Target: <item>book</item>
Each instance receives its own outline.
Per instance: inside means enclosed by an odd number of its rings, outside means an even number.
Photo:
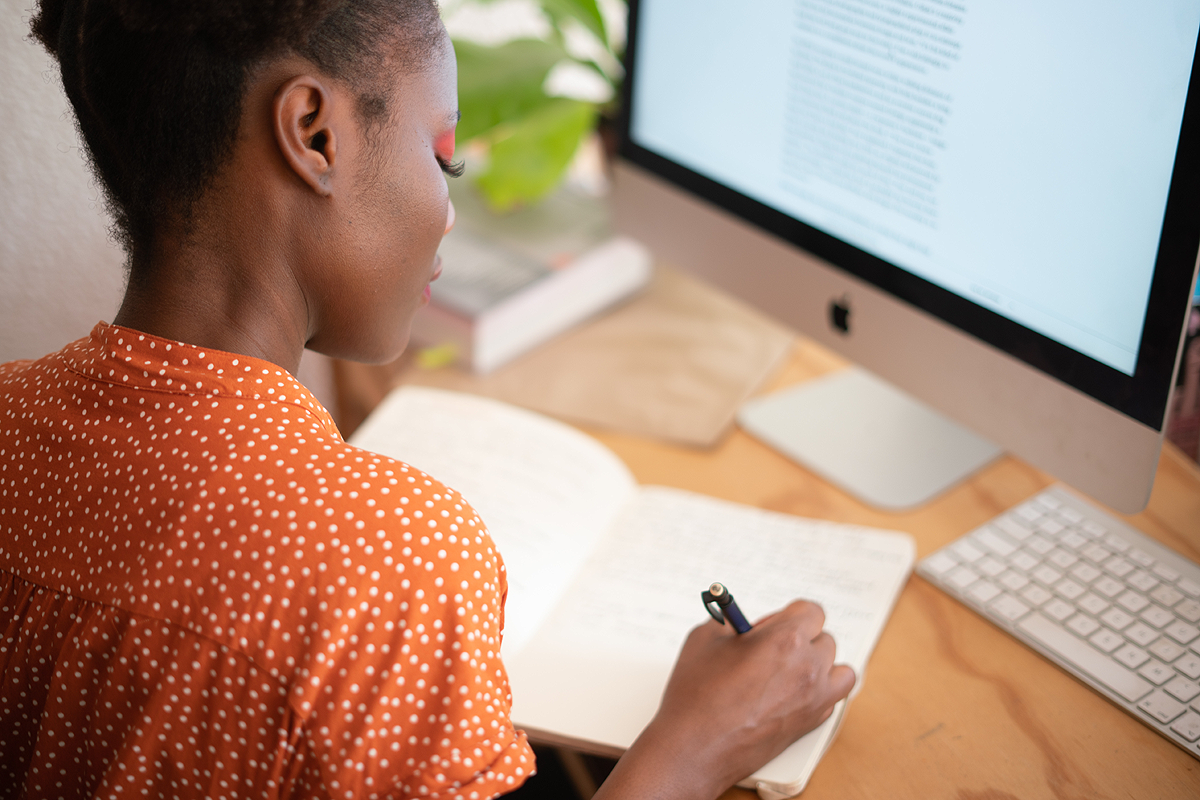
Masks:
[[[685,636],[707,617],[699,593],[717,579],[728,586],[752,621],[801,596],[821,603],[838,648],[838,661],[852,666],[861,679],[870,654],[912,567],[916,548],[908,535],[780,514],[668,487],[639,486],[623,462],[595,439],[558,421],[486,398],[409,385],[392,391],[352,437],[352,444],[407,462],[460,491],[485,522],[505,561],[509,583],[502,654],[513,692],[513,721],[534,739],[615,757],[629,746],[652,717]],[[846,709],[843,701],[829,719],[742,783],[768,800],[799,794],[836,733]],[[729,547],[730,531],[736,531],[737,548]]]
[[[412,338],[423,345],[452,348],[455,358],[478,373],[488,373],[526,351],[599,312],[645,285],[651,275],[651,258],[643,246],[626,237],[614,237],[600,243],[557,267],[494,241],[456,230],[445,236],[439,250],[443,260],[443,274],[431,286],[431,303],[413,319]]]

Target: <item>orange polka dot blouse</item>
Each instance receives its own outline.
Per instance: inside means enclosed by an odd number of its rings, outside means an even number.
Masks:
[[[40,360],[0,367],[0,796],[27,798],[261,798],[492,797],[519,785],[534,767],[528,743],[511,725],[509,688],[499,654],[506,580],[503,564],[480,520],[461,496],[411,466],[346,445],[322,406],[283,369],[261,360],[199,348],[100,323],[90,336]]]

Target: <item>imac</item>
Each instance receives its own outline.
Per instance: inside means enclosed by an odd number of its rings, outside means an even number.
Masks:
[[[980,5],[953,0],[632,0],[614,210],[617,228],[644,241],[662,260],[694,272],[846,355],[904,392],[852,371],[824,407],[855,403],[852,415],[832,422],[800,396],[778,402],[764,427],[816,427],[840,452],[867,418],[888,420],[886,429],[906,429],[904,418],[870,410],[878,399],[934,409],[949,417],[947,440],[914,455],[913,443],[936,441],[923,429],[893,454],[892,470],[909,471],[915,461],[960,449],[956,476],[988,461],[998,445],[1119,511],[1144,508],[1152,487],[1200,250],[1200,82],[1196,62],[1200,1],[1187,0],[1140,4],[1083,0],[1025,0]],[[854,451],[849,475],[887,462],[888,455]],[[921,502],[921,494],[879,502],[896,507]],[[785,452],[798,434],[778,431]]]

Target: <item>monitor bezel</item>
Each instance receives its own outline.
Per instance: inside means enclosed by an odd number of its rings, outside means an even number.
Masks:
[[[1180,338],[1188,314],[1200,240],[1200,97],[1200,40],[1193,57],[1192,69],[1134,373],[1128,375],[889,262],[725,186],[634,142],[631,134],[634,81],[638,45],[640,0],[630,0],[621,111],[618,118],[619,156],[675,184],[769,234],[779,238],[994,347],[1161,433],[1173,384]]]

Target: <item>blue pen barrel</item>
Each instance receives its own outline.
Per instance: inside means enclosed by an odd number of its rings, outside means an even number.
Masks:
[[[745,633],[751,629],[751,626],[736,604],[732,602],[732,597],[730,602],[722,607],[722,611],[725,616],[738,634]]]

